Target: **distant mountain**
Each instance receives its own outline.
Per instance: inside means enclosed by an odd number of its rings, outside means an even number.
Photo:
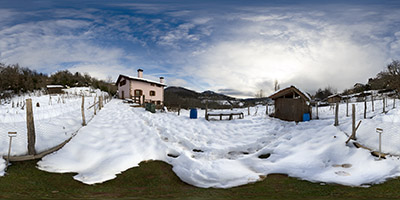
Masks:
[[[178,87],[172,86],[170,87],[166,87],[168,88],[164,89],[164,96],[176,95],[183,98],[199,98],[201,94],[195,91],[191,90],[182,87]]]
[[[270,100],[267,98],[259,98],[241,99],[237,99],[233,97],[208,90],[200,93],[198,92],[181,87],[176,87],[172,86],[164,89],[164,105],[172,107],[177,107],[179,106],[183,108],[205,108],[207,104],[208,108],[224,108],[239,107],[261,103],[265,103]]]

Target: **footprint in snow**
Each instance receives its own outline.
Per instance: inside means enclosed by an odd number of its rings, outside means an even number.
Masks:
[[[350,173],[343,171],[337,171],[334,173],[340,176],[350,176]]]

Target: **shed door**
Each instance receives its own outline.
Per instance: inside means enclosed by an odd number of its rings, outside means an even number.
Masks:
[[[121,99],[124,99],[124,91],[122,91],[121,95]]]
[[[278,118],[289,121],[302,121],[303,109],[304,111],[303,105],[303,101],[300,99],[284,98],[280,98],[275,100],[276,107],[275,116]]]

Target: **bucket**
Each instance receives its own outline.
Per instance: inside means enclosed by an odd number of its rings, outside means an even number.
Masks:
[[[197,109],[192,108],[191,110],[190,108],[190,119],[197,119]]]
[[[304,113],[303,116],[303,121],[310,121],[310,114],[308,113]]]

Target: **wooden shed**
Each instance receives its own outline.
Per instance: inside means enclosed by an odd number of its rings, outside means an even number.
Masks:
[[[327,102],[330,103],[336,103],[341,101],[342,99],[342,97],[338,94],[334,94],[327,97]]]
[[[59,94],[63,93],[62,89],[65,88],[61,85],[48,85],[46,86],[48,94]]]
[[[311,120],[312,109],[310,105],[311,97],[310,99],[309,95],[303,92],[294,86],[291,86],[280,90],[269,96],[275,103],[275,112],[274,117],[284,120],[289,121],[294,121],[298,122],[300,121],[304,121],[303,116],[308,113]]]

